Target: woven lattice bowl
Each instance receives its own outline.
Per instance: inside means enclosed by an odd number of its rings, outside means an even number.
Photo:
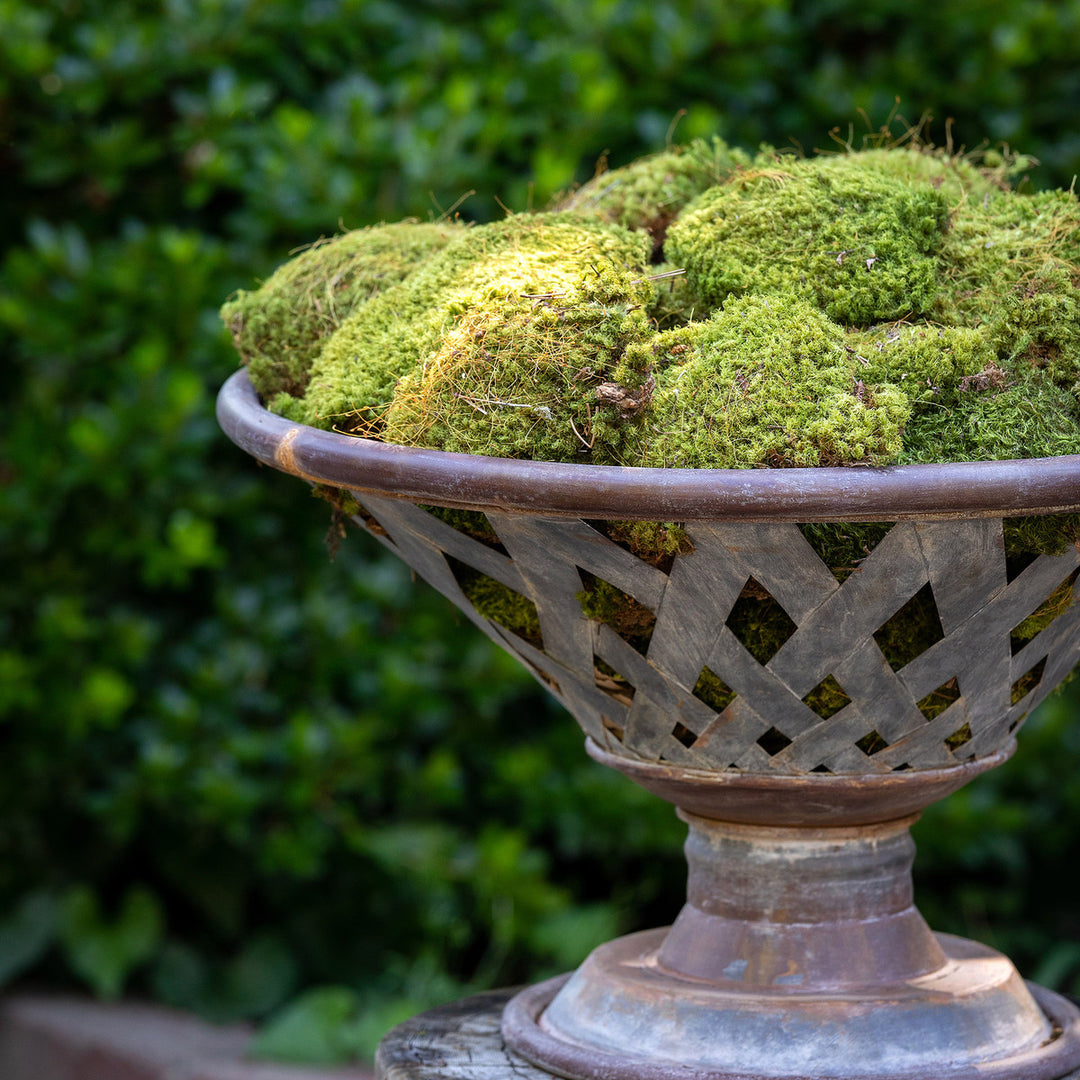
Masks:
[[[570,711],[585,731],[589,754],[675,804],[689,825],[689,901],[672,929],[631,936],[599,948],[575,975],[535,987],[513,1000],[503,1024],[508,1043],[540,1066],[570,1077],[942,1077],[1061,1078],[1080,1068],[1080,1012],[1056,995],[1024,984],[1006,959],[981,945],[931,934],[911,903],[909,827],[920,810],[1011,755],[1026,715],[1072,670],[1080,651],[1080,605],[1070,598],[1080,552],[1038,556],[1020,566],[1006,559],[1003,520],[1080,509],[1080,457],[870,468],[709,471],[616,468],[485,458],[393,446],[296,425],[262,409],[244,373],[236,373],[221,391],[217,413],[227,436],[260,461],[309,481],[349,492],[353,520],[394,551],[499,645],[514,654]],[[807,540],[800,524],[837,521],[891,523],[854,572],[839,580]],[[612,585],[650,615],[650,635],[632,641],[582,610],[583,575]],[[620,543],[609,521],[680,522],[691,544],[662,567],[643,561]],[[539,630],[527,638],[479,613],[462,586],[479,573],[533,605]],[[769,656],[746,640],[734,613],[748,592],[778,604],[791,626]],[[913,604],[932,613],[933,632],[916,655],[887,658],[880,641]],[[491,533],[478,540],[430,511],[433,505],[483,513]],[[1066,598],[1034,638],[1012,632],[1055,596]]]

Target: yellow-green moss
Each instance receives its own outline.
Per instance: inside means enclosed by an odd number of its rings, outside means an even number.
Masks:
[[[304,253],[257,292],[238,295],[224,313],[269,407],[294,420],[417,445],[503,456],[666,466],[727,467],[877,464],[1080,454],[1080,202],[1071,191],[1029,195],[1007,190],[1020,159],[987,154],[980,163],[921,146],[843,153],[805,160],[762,152],[752,157],[713,139],[669,150],[595,178],[563,203],[564,212],[514,216],[484,227],[402,224],[347,235]],[[877,526],[822,526],[812,542],[840,578],[875,540]],[[654,565],[664,566],[682,546],[676,526],[608,524],[608,534]],[[1080,521],[1007,523],[1008,550],[1049,551],[1080,535]],[[686,270],[685,276],[648,281],[650,271]]]
[[[457,578],[460,587],[479,614],[515,633],[537,647],[542,649],[542,640],[538,613],[534,603],[526,597],[484,574],[459,564]]]
[[[592,180],[559,202],[559,208],[597,217],[633,229],[642,229],[650,233],[656,245],[662,244],[669,225],[689,202],[702,192],[728,178],[737,168],[749,165],[752,159],[746,152],[729,146],[716,136],[706,139],[697,139],[684,146],[675,146],[610,171],[601,171]]]
[[[1011,638],[1020,643],[1029,641],[1052,623],[1072,605],[1074,598],[1074,589],[1076,574],[1063,581],[1058,587],[1037,609],[1018,624],[1011,632]]]
[[[783,295],[733,297],[706,322],[695,323],[662,336],[654,344],[659,367],[655,402],[648,418],[643,463],[663,467],[811,466],[894,460],[901,451],[901,431],[910,411],[906,398],[896,387],[866,383],[854,355],[845,347],[845,331],[807,301]]]
[[[585,572],[581,572],[584,590],[576,595],[585,617],[607,624],[641,653],[645,654],[655,626],[656,618],[654,613],[631,596],[610,583]]]
[[[593,265],[629,266],[639,278],[645,271],[649,245],[645,236],[599,222],[563,214],[513,216],[497,223],[464,229],[455,241],[423,263],[412,275],[356,311],[328,340],[313,365],[310,386],[304,400],[305,422],[378,434],[380,420],[389,407],[398,381],[439,353],[459,325],[467,321],[477,325],[485,318],[498,318],[508,305],[516,307],[524,294],[562,293],[576,285]]]
[[[692,691],[695,696],[717,712],[722,712],[736,698],[736,693],[721,679],[711,669],[706,666],[702,670]]]
[[[599,463],[619,462],[636,453],[640,424],[653,395],[649,362],[630,363],[627,347],[650,339],[653,333],[642,307],[650,295],[650,287],[608,261],[598,260],[558,291],[530,297],[501,290],[463,312],[437,348],[398,383],[384,421],[383,436],[389,441],[483,455],[558,460],[584,459]]]
[[[446,245],[462,229],[457,225],[407,222],[351,231],[328,240],[318,241],[279,268],[258,291],[240,291],[222,307],[222,314],[256,389],[267,401],[280,394],[295,398],[303,395],[308,383],[311,367],[325,340],[354,310],[379,292],[403,280],[429,256]]]
[[[948,200],[931,186],[911,183],[876,169],[861,168],[859,154],[800,161],[784,161],[771,168],[752,168],[737,174],[728,182],[712,188],[691,203],[669,230],[664,257],[686,266],[694,290],[707,307],[717,307],[732,295],[785,295],[808,300],[836,321],[859,326],[928,310],[938,289],[935,260],[948,225]]]

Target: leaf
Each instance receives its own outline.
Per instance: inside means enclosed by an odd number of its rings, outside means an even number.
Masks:
[[[40,959],[55,939],[58,921],[59,905],[55,894],[45,890],[38,890],[25,895],[8,918],[0,923],[0,986],[5,985]]]
[[[227,963],[211,966],[192,947],[173,941],[162,950],[151,977],[153,989],[167,1004],[192,1011],[211,1022],[224,1023],[264,1016],[285,1001],[295,988],[298,976],[296,962],[280,937],[265,933],[248,943],[241,952]]]
[[[359,995],[347,987],[329,986],[312,990],[302,995],[269,1022],[258,1034],[249,1049],[249,1056],[309,1064],[341,1064],[353,1055],[353,1029],[361,1002]]]
[[[104,920],[97,898],[87,886],[80,886],[71,891],[64,902],[61,940],[66,958],[75,973],[85,980],[99,996],[109,998],[118,997],[128,976],[133,969],[150,958],[160,943],[162,928],[161,909],[156,897],[144,888],[134,887],[126,895],[117,919],[111,925]]]

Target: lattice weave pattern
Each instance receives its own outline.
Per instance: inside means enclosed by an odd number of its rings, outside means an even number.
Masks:
[[[583,520],[486,512],[499,544],[481,543],[411,503],[363,494],[359,524],[371,531],[500,645],[517,656],[572,713],[586,733],[613,754],[695,768],[794,774],[821,772],[848,774],[946,766],[1001,749],[1030,712],[1071,669],[1080,650],[1080,604],[1074,600],[1032,640],[1020,644],[1011,633],[1080,568],[1080,552],[1040,557],[1009,579],[1000,519],[897,523],[841,584],[793,524],[688,523],[693,553],[676,557],[667,574],[640,559]],[[454,568],[464,564],[534,602],[544,643],[541,649],[479,614],[463,591]],[[793,625],[789,638],[763,664],[728,625],[734,606],[750,580],[781,606]],[[655,626],[643,653],[608,625],[582,615],[582,571],[610,583],[655,615]],[[941,625],[940,639],[894,671],[874,635],[919,593],[930,598]],[[719,709],[694,693],[706,671],[732,692]],[[825,710],[814,706],[823,683],[845,704]]]

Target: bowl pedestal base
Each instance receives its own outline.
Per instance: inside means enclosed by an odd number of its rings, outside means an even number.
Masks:
[[[915,847],[908,831],[918,815],[860,826],[760,826],[716,821],[680,811],[690,830],[686,848],[689,871],[688,900],[672,928],[634,934],[598,947],[574,974],[529,988],[512,999],[503,1016],[506,1044],[543,1069],[580,1080],[669,1080],[676,1076],[737,1080],[842,1078],[852,1080],[1057,1080],[1080,1068],[1080,1010],[1059,996],[1024,983],[1008,958],[980,944],[931,932],[913,904],[911,870]]]

